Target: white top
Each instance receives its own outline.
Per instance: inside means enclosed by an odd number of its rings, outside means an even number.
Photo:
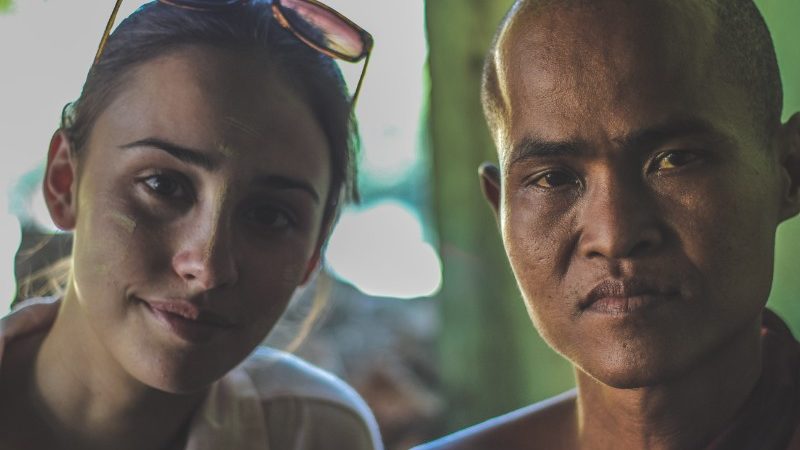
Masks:
[[[186,450],[382,450],[382,446],[376,421],[365,403],[355,391],[340,379],[289,354],[265,347],[259,347],[252,355],[211,386],[208,396],[192,420]],[[58,302],[50,298],[27,299],[9,315],[0,320],[0,368],[4,345],[15,338],[50,326],[57,314]]]

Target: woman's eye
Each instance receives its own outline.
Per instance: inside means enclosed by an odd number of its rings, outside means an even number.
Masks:
[[[174,177],[161,174],[146,177],[141,181],[153,192],[164,197],[178,197],[186,195],[186,191],[181,182]]]
[[[250,210],[247,214],[248,219],[256,222],[260,226],[273,229],[283,229],[289,227],[293,223],[289,215],[279,208],[271,207],[260,207]]]
[[[546,189],[553,189],[569,185],[578,185],[578,180],[574,175],[568,172],[560,170],[554,170],[543,173],[532,180],[532,184],[538,187]]]
[[[660,171],[676,169],[690,164],[699,159],[698,155],[692,152],[684,151],[672,151],[658,154],[651,166],[651,171]]]

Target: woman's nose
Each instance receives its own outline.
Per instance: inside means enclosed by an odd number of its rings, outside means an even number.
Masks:
[[[214,214],[214,217],[199,218],[188,224],[181,232],[182,236],[178,238],[179,246],[173,255],[172,262],[173,269],[185,282],[200,290],[209,290],[233,284],[237,281],[238,277],[237,261],[235,255],[235,244],[229,220],[219,214]]]

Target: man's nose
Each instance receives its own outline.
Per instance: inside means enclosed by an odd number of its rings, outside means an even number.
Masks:
[[[188,223],[181,231],[177,239],[179,246],[173,255],[172,262],[173,270],[191,287],[198,290],[205,291],[233,284],[237,281],[238,271],[234,248],[235,244],[230,221],[221,214],[217,213],[206,217],[199,217]]]
[[[655,200],[645,184],[634,180],[621,180],[609,179],[588,188],[584,196],[580,217],[580,226],[581,232],[578,242],[578,251],[585,257],[602,257],[612,259],[621,259],[643,256],[655,250],[662,245],[665,236]]]

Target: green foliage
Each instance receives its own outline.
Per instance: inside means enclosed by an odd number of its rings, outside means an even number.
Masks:
[[[13,10],[14,3],[13,0],[0,0],[0,14],[4,14],[9,13]]]

